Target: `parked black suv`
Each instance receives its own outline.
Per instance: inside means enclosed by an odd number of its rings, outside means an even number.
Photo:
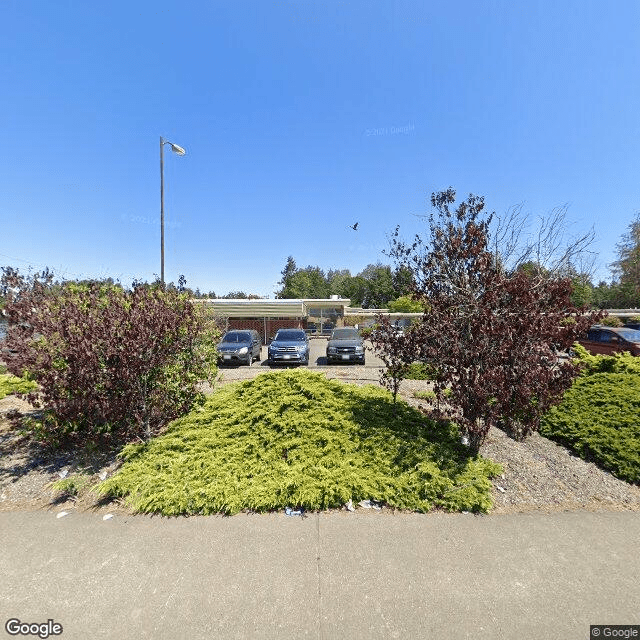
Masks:
[[[228,331],[217,346],[219,363],[224,364],[239,364],[244,363],[250,366],[255,359],[259,360],[262,342],[260,336],[256,330],[236,330]]]
[[[348,328],[337,328],[332,331],[330,338],[327,344],[326,352],[327,362],[330,363],[337,361],[342,362],[354,361],[365,365],[365,350],[362,338],[356,329],[347,327]]]

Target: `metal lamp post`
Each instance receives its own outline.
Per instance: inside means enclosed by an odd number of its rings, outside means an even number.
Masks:
[[[173,152],[180,156],[184,156],[186,152],[185,149],[160,137],[160,160],[161,182],[161,282],[164,286],[164,160],[163,153],[165,144],[169,144]]]

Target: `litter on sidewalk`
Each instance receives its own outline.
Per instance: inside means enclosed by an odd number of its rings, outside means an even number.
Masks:
[[[358,503],[358,506],[367,509],[382,510],[382,503],[376,500],[370,499],[366,499],[368,500],[363,500]]]

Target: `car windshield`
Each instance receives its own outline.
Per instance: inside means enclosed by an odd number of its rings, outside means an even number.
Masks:
[[[287,330],[285,331],[279,331],[276,335],[275,340],[280,341],[305,341],[305,333],[300,330]]]
[[[625,328],[621,328],[623,329],[619,329],[615,332],[629,342],[640,343],[640,330],[631,329]]]
[[[235,332],[230,332],[225,335],[222,340],[223,343],[237,343],[250,342],[251,340],[250,334],[245,332],[241,332],[233,331]]]
[[[331,339],[338,340],[355,339],[359,339],[359,335],[357,330],[352,328],[344,328],[340,329],[335,329],[331,335]]]

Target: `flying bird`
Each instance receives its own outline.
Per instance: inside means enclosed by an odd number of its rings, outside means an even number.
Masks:
[[[359,222],[354,223],[356,224],[350,226],[351,229],[355,231],[357,231],[358,226]]]

